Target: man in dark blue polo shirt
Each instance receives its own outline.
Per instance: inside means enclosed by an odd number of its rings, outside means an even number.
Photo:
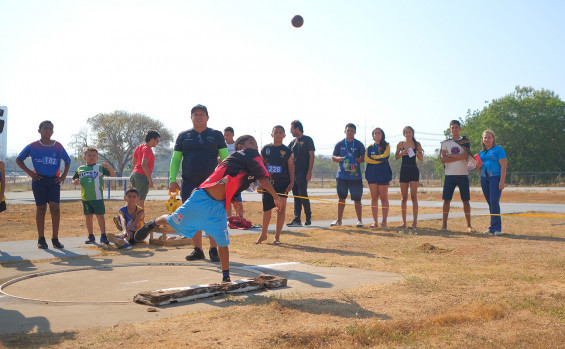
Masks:
[[[170,167],[170,182],[169,189],[172,193],[180,189],[182,201],[186,201],[190,196],[192,192],[196,188],[213,173],[218,163],[217,161],[218,155],[223,161],[229,154],[222,132],[209,128],[207,124],[209,117],[207,109],[205,106],[199,104],[191,109],[191,119],[193,124],[193,128],[182,132],[178,135],[175,145]],[[189,261],[203,259],[205,258],[202,247],[202,232],[200,231],[193,236],[194,251],[185,258]],[[216,243],[212,237],[209,237],[211,246],[209,252],[210,260],[216,262],[220,262]],[[182,161],[182,190],[178,185],[176,177]]]

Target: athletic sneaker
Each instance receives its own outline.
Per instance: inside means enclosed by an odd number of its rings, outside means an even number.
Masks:
[[[119,250],[126,249],[130,249],[132,248],[130,243],[123,240],[121,240],[125,243],[123,245],[119,246],[118,247]]]
[[[93,244],[95,243],[95,239],[94,235],[89,235],[88,238],[89,239],[85,241],[85,244]]]
[[[494,231],[492,234],[495,236],[501,236],[502,234],[502,232],[500,231]]]
[[[38,241],[37,246],[39,249],[47,249],[48,247],[45,237],[41,237],[37,239],[39,240]]]
[[[126,245],[126,241],[125,241],[122,239],[117,237],[115,234],[111,233],[106,233],[108,240],[116,245],[116,246],[121,247],[125,245]]]
[[[145,224],[135,232],[134,237],[135,241],[140,242],[145,240],[153,230],[157,228],[157,225],[154,220]]]
[[[231,282],[231,278],[228,276],[224,276],[222,279],[222,283],[229,283]]]
[[[63,249],[64,247],[64,245],[63,244],[59,242],[58,238],[55,238],[51,240],[52,242],[53,247],[59,249]]]
[[[109,245],[110,243],[108,239],[106,234],[101,234],[100,239],[100,243],[102,243],[106,245]]]
[[[492,235],[492,231],[491,233],[490,229],[486,229],[488,230],[484,231],[484,234],[491,235]]]
[[[340,222],[336,220],[334,221],[330,224],[330,227],[339,226],[341,226],[341,222]]]
[[[197,260],[205,259],[205,256],[203,252],[200,248],[196,247],[195,247],[193,251],[190,255],[186,256],[186,260],[190,261]]]
[[[308,226],[312,224],[311,219],[312,218],[306,218],[304,225]]]
[[[213,262],[220,262],[220,259],[217,248],[215,247],[211,247],[209,251],[210,260]]]
[[[356,225],[356,227],[363,227],[364,226],[362,222],[363,221],[358,221]]]
[[[302,223],[300,221],[294,220],[292,222],[287,224],[288,227],[301,227],[302,225]]]

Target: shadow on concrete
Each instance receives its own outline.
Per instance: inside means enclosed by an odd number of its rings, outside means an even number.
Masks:
[[[0,265],[5,268],[12,268],[24,272],[29,272],[37,270],[36,266],[30,261],[23,258],[19,256],[14,256],[0,250],[0,261]]]
[[[0,343],[9,348],[26,348],[53,345],[59,344],[65,340],[74,340],[76,337],[76,332],[67,332],[55,333],[51,332],[49,321],[44,316],[30,317],[26,317],[18,311],[12,310],[7,310],[0,308],[0,320],[18,327],[13,333],[0,335]],[[36,332],[30,333],[28,332],[36,330]],[[3,327],[7,325],[5,323]]]

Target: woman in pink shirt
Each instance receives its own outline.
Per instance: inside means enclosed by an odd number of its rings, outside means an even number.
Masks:
[[[144,207],[144,202],[148,193],[149,189],[153,187],[153,182],[151,176],[154,167],[155,157],[152,148],[158,145],[160,138],[160,134],[154,130],[149,130],[145,137],[145,144],[142,144],[137,147],[133,155],[133,162],[134,168],[130,178],[131,185],[138,190],[140,198],[139,206]]]

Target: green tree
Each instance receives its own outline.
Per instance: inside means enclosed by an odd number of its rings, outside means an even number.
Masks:
[[[173,139],[173,135],[171,131],[165,127],[163,123],[148,116],[140,113],[130,113],[126,111],[115,111],[112,113],[101,113],[86,120],[89,127],[84,128],[78,133],[72,136],[71,146],[76,152],[78,158],[81,158],[84,148],[88,146],[93,146],[97,148],[101,159],[109,163],[115,170],[118,176],[122,176],[125,168],[129,168],[133,158],[133,154],[137,146],[145,142],[145,134],[150,129],[158,131],[161,135],[159,145],[154,149],[157,157],[162,153],[170,153],[169,147],[170,143]]]
[[[514,92],[503,97],[495,100],[481,110],[468,111],[462,125],[462,133],[470,138],[473,153],[478,153],[481,149],[481,135],[484,130],[489,129],[495,133],[497,143],[505,149],[508,159],[508,171],[560,171],[564,170],[565,149],[563,145],[565,138],[565,103],[553,91],[545,90],[536,90],[531,87],[521,87],[517,86]]]

